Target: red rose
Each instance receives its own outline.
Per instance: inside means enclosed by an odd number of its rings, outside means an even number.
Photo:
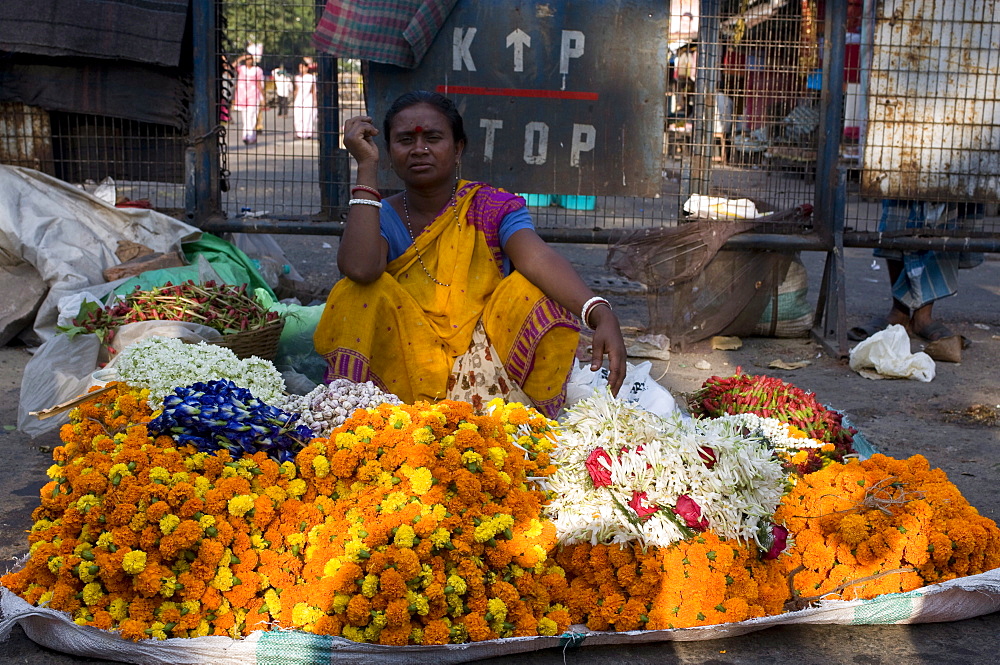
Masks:
[[[700,506],[692,499],[687,495],[680,495],[677,500],[674,512],[681,518],[682,518],[687,526],[698,531],[704,531],[708,529],[708,523],[706,519],[702,518]]]
[[[712,448],[704,447],[699,447],[699,455],[708,469],[712,469],[717,461],[717,456]]]
[[[611,477],[610,466],[612,461],[610,456],[603,447],[598,447],[590,453],[585,462],[585,467],[589,474],[595,487],[606,487],[611,485]]]
[[[655,505],[649,506],[644,505],[647,498],[646,492],[634,492],[628,504],[636,513],[640,520],[645,521],[659,510],[659,506]]]
[[[763,556],[764,560],[771,559],[776,559],[784,550],[787,544],[788,530],[783,526],[772,524],[771,528],[772,542],[770,549]]]

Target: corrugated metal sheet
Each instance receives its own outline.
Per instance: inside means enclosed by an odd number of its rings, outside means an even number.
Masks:
[[[1000,19],[996,0],[876,0],[870,75],[868,129],[865,142],[862,190],[866,196],[936,200],[1000,200],[1000,89]]]
[[[49,117],[48,113],[41,109],[31,107],[19,102],[0,103],[0,163],[31,168],[53,174],[53,155]]]

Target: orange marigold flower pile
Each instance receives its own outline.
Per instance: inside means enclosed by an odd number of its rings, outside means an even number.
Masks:
[[[793,594],[788,609],[796,609],[821,598],[864,599],[887,593],[910,591],[925,585],[980,573],[1000,566],[1000,530],[993,521],[978,514],[941,469],[931,469],[925,457],[917,455],[903,461],[877,454],[868,460],[834,464],[800,478],[792,492],[785,497],[775,516],[793,532],[796,546],[779,559]]]
[[[298,455],[297,463],[309,487],[303,499],[321,506],[326,519],[306,532],[302,545],[306,562],[300,575],[304,583],[281,594],[282,606],[294,607],[308,621],[295,621],[306,631],[344,636],[352,640],[394,645],[459,643],[505,637],[561,634],[569,625],[569,612],[562,603],[567,587],[563,571],[547,555],[555,543],[555,527],[539,517],[545,494],[527,480],[554,472],[544,453],[528,454],[511,439],[525,425],[540,442],[550,422],[523,407],[495,409],[492,415],[476,415],[468,403],[445,401],[434,405],[392,406],[357,412],[328,439],[316,439]]]
[[[279,464],[261,453],[234,460],[226,450],[213,455],[177,446],[169,436],[150,437],[145,424],[152,418],[145,393],[119,384],[76,409],[61,433],[64,445],[57,447],[29,537],[30,553],[24,566],[0,581],[29,602],[69,612],[77,623],[119,632],[126,639],[227,635],[234,638],[278,626],[389,644],[461,642],[513,635],[559,634],[569,626],[569,613],[561,603],[567,587],[562,570],[547,557],[555,541],[555,528],[538,517],[545,496],[527,478],[542,479],[554,471],[548,460],[553,422],[520,405],[495,405],[493,415],[475,416],[467,403],[450,403],[360,411],[330,439],[314,439],[293,463]]]

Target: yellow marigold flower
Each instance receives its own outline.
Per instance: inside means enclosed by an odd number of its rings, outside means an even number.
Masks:
[[[507,485],[512,484],[512,480],[510,476],[506,472],[502,471],[498,471],[498,475]]]
[[[113,479],[116,476],[123,478],[127,476],[131,476],[132,474],[127,465],[123,463],[116,463],[109,468],[108,473],[108,477]]]
[[[140,573],[145,569],[147,556],[145,551],[139,550],[132,550],[126,554],[123,558],[122,566],[124,571],[132,575],[136,575]]]
[[[368,598],[374,597],[378,591],[379,587],[379,579],[377,575],[369,573],[364,577],[361,587],[362,595]]]
[[[494,621],[503,622],[507,616],[507,608],[505,603],[499,598],[490,598],[487,602],[487,609],[490,614],[492,614]]]
[[[417,615],[426,616],[429,614],[429,602],[426,596],[415,592],[409,589],[406,594],[407,601],[416,613]]]
[[[416,535],[411,525],[407,524],[403,524],[397,528],[393,541],[396,546],[404,548],[409,548],[413,547],[414,542]]]
[[[207,636],[211,634],[212,630],[211,626],[208,621],[203,619],[195,630],[193,635],[197,637],[202,637]]]
[[[346,610],[351,597],[349,594],[337,592],[334,597],[332,607],[334,613],[343,614]]]
[[[438,527],[430,536],[430,540],[436,548],[441,548],[447,545],[450,541],[450,532],[443,528]]]
[[[487,453],[490,459],[498,469],[502,469],[502,468],[507,457],[507,452],[502,447],[494,446],[487,449]]]
[[[83,602],[88,606],[97,605],[103,597],[105,595],[101,583],[97,582],[90,582],[84,586],[82,593]]]
[[[204,466],[204,461],[208,455],[204,452],[199,452],[184,458],[184,466],[190,471],[201,470]]]
[[[798,451],[793,455],[791,457],[791,462],[796,465],[804,463],[807,459],[808,455],[808,450],[803,449]]]
[[[180,518],[173,514],[167,514],[159,522],[159,527],[162,533],[166,535],[172,533],[180,523]]]
[[[172,474],[169,482],[172,487],[182,482],[190,482],[190,475],[186,472],[180,471]]]
[[[275,589],[269,588],[264,595],[264,600],[267,605],[269,613],[274,617],[277,617],[281,611],[281,603],[280,598]]]
[[[286,540],[289,545],[302,547],[306,541],[306,535],[300,532],[296,532],[291,534],[287,536]]]
[[[370,627],[374,627],[380,630],[384,628],[388,625],[387,617],[386,617],[384,612],[380,611],[372,611],[372,618]],[[375,635],[377,638],[377,633]]]
[[[57,574],[63,564],[63,558],[60,556],[55,556],[48,559],[47,566],[52,573]]]
[[[323,611],[304,602],[300,602],[293,607],[292,616],[293,625],[296,627],[306,627],[310,626],[320,619],[324,615]]]
[[[228,501],[228,512],[233,515],[239,517],[243,516],[254,507],[254,502],[257,495],[240,495],[232,498]]]
[[[164,630],[165,624],[159,621],[155,621],[150,627],[150,637],[154,639],[161,640],[167,639],[167,636]]]
[[[82,512],[86,512],[95,506],[100,505],[100,500],[95,496],[91,494],[87,494],[82,496],[76,501],[76,508]]]
[[[113,535],[110,531],[106,531],[101,533],[98,537],[97,542],[97,546],[107,549],[114,544],[114,539]]]
[[[412,627],[410,635],[410,641],[415,644],[423,644],[424,632],[422,628],[418,627]]]
[[[276,502],[280,503],[286,500],[288,495],[286,491],[280,487],[275,485],[271,485],[264,489],[264,494]]]
[[[543,525],[539,520],[532,518],[529,523],[528,529],[524,531],[524,536],[528,538],[535,538],[541,535],[543,531]]]
[[[447,586],[452,587],[452,593],[460,596],[466,593],[468,587],[466,581],[456,574],[452,574],[447,579]]]
[[[536,569],[540,566],[544,568],[544,562],[548,554],[546,550],[541,545],[535,544],[531,548],[540,562],[536,565]]]
[[[539,635],[548,636],[555,636],[558,631],[558,626],[555,621],[547,617],[543,617],[538,623],[537,630]]]
[[[195,478],[195,480],[193,484],[198,497],[203,499],[208,491],[212,486],[210,481],[204,476],[200,475]]]
[[[166,483],[171,479],[171,474],[168,470],[159,466],[157,466],[150,469],[149,476],[151,481]]]
[[[210,586],[221,591],[229,591],[233,585],[233,576],[231,568],[227,566],[221,566],[217,571],[215,576],[210,583]]]
[[[237,477],[239,474],[235,468],[228,466],[224,466],[219,476],[224,479],[229,478]]]
[[[341,432],[336,435],[334,442],[338,449],[353,449],[360,443],[359,439],[364,438],[371,438],[369,437],[362,437],[351,432]],[[374,435],[374,431],[372,431],[372,436]]]
[[[398,510],[407,503],[408,498],[407,494],[400,492],[391,492],[382,502],[382,509],[386,512],[394,512]]]
[[[307,487],[305,481],[299,478],[297,478],[289,482],[287,492],[293,497],[297,498],[305,494]]]
[[[352,540],[344,544],[344,557],[346,561],[350,561],[357,562],[361,560],[359,554],[363,551],[367,552],[363,542],[356,540]]]
[[[195,615],[201,611],[199,602],[195,600],[186,600],[181,603],[182,611],[186,614],[194,613]]]
[[[433,431],[428,427],[422,427],[413,431],[412,438],[416,444],[428,444],[434,441],[435,437]]]
[[[58,478],[63,476],[63,467],[58,464],[53,464],[47,469],[46,474],[51,480],[55,480]]]
[[[440,439],[440,443],[442,444],[442,447],[447,447],[453,445],[455,441],[455,436],[450,434],[445,436]]]
[[[31,526],[30,532],[35,533],[45,530],[53,526],[53,522],[46,519],[40,519]],[[36,545],[37,543],[43,541],[36,541]]]
[[[216,520],[213,515],[205,514],[198,520],[199,526],[204,530],[209,528],[215,526]]]
[[[73,622],[78,625],[87,625],[88,622],[92,620],[92,616],[83,608],[81,608],[74,613],[73,618]]]
[[[291,480],[296,478],[297,471],[296,467],[294,463],[290,461],[286,461],[281,463],[280,467],[280,471],[281,475]]]
[[[45,606],[50,602],[54,592],[50,590],[43,593],[40,597],[38,601],[38,606]]]
[[[506,423],[503,428],[505,433],[509,435],[513,435],[517,431],[517,427],[514,424]]]
[[[431,508],[431,514],[435,519],[440,521],[444,519],[447,512],[447,510],[445,506],[441,504],[434,504]]]
[[[472,423],[466,422],[462,422],[458,424],[458,429],[463,430],[467,430],[478,431],[478,425]]]
[[[370,439],[375,436],[375,430],[367,425],[364,425],[357,427],[354,433],[358,438],[363,439]]]
[[[256,550],[261,550],[266,549],[269,545],[268,541],[265,540],[264,537],[259,534],[252,534],[250,538],[252,548]]]
[[[119,596],[114,598],[110,603],[107,610],[114,620],[120,622],[125,620],[128,616],[128,611],[129,603],[124,598]]]
[[[464,452],[461,457],[464,464],[468,465],[473,464],[480,464],[483,460],[482,456],[478,453],[474,451],[469,450]]]
[[[313,458],[312,463],[313,469],[317,478],[324,478],[330,473],[330,464],[328,459],[322,455],[318,455]]]
[[[161,583],[159,591],[160,595],[166,598],[170,598],[175,593],[177,586],[176,578],[173,574],[169,576],[161,579]]]
[[[430,490],[433,483],[433,475],[430,469],[424,467],[420,467],[413,471],[409,478],[412,490],[416,495],[421,496]]]
[[[78,569],[78,576],[80,580],[86,584],[93,582],[97,579],[97,574],[91,572],[91,565],[86,562],[82,562]]]
[[[343,628],[342,632],[342,636],[354,642],[366,642],[364,630],[353,626],[348,625]]]

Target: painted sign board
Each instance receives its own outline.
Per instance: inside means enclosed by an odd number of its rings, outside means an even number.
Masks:
[[[936,0],[884,0],[877,3],[868,102],[868,127],[865,139],[862,191],[865,196],[909,199],[987,201],[1000,199],[1000,72],[1000,0],[959,0],[943,3]]]
[[[459,0],[418,68],[413,70],[371,63],[366,84],[368,108],[380,126],[387,108],[397,96],[415,89],[434,90],[453,98],[462,114],[469,142],[462,160],[463,178],[485,181],[512,191],[554,194],[658,196],[661,183],[667,27],[667,2],[646,0],[528,2],[523,0],[489,1]]]

